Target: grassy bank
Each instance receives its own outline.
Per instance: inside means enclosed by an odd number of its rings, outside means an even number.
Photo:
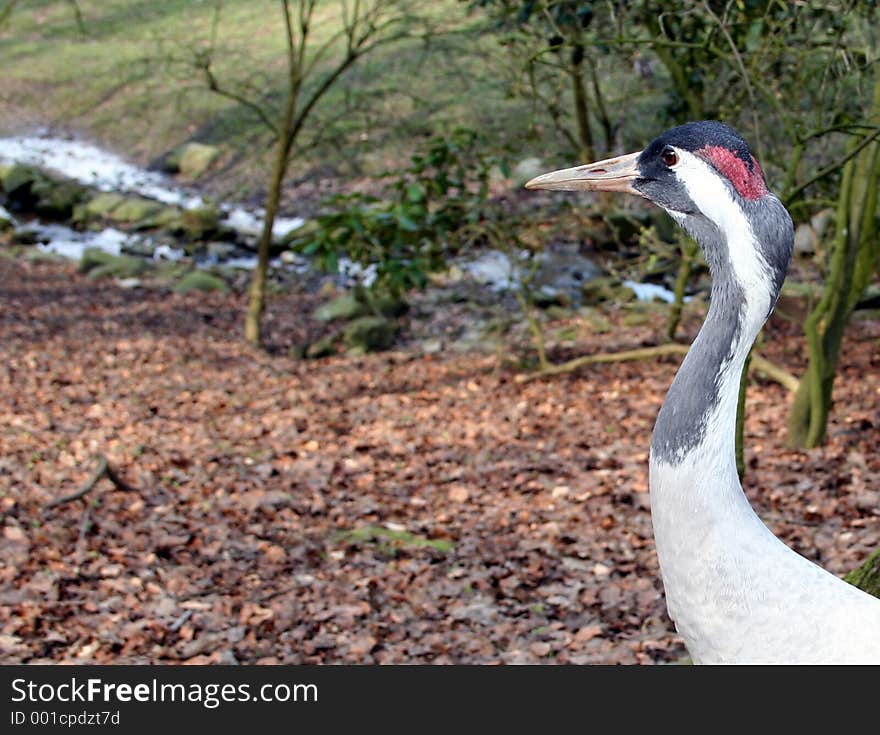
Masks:
[[[0,35],[0,55],[4,60],[0,86],[0,134],[14,134],[42,124],[90,137],[143,164],[188,139],[223,145],[228,151],[222,173],[225,184],[243,195],[261,183],[270,137],[257,116],[243,105],[208,91],[204,76],[192,62],[209,48],[214,33],[216,77],[269,103],[279,101],[285,71],[283,18],[277,3],[227,0],[215,25],[213,2],[104,0],[80,0],[81,23],[66,2],[36,2],[18,6]],[[420,9],[447,32],[427,44],[414,40],[381,48],[350,70],[320,105],[293,169],[293,178],[374,175],[407,155],[423,137],[454,124],[474,127],[524,150],[532,121],[528,104],[506,96],[505,59],[494,38],[481,38],[461,4],[451,0],[426,1]],[[328,2],[318,14],[313,34],[319,41],[339,29],[338,5]]]

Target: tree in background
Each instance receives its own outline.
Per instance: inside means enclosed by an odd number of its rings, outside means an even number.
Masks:
[[[593,51],[595,40],[593,29],[595,3],[572,0],[475,0],[471,5],[485,13],[490,21],[490,28],[514,61],[510,86],[520,94],[528,97],[550,117],[556,130],[561,134],[581,161],[585,163],[597,159],[596,125],[604,132],[601,150],[610,150],[617,125],[609,116],[598,68],[598,57]]]
[[[880,180],[880,75],[874,83],[873,101],[865,125],[867,132],[862,138],[854,137],[850,144],[851,157],[843,167],[835,217],[835,235],[831,247],[827,273],[821,298],[809,315],[804,326],[808,348],[808,365],[796,393],[789,419],[789,442],[796,447],[816,447],[824,441],[832,400],[833,386],[841,353],[844,332],[859,299],[877,270],[880,253],[880,226],[878,222],[878,190]]]
[[[425,17],[416,12],[417,3],[409,0],[279,0],[279,9],[283,17],[286,46],[285,63],[286,75],[283,93],[277,102],[265,94],[259,94],[242,80],[220,79],[215,71],[215,61],[218,50],[213,42],[195,55],[195,62],[209,89],[246,107],[272,132],[274,153],[265,196],[265,217],[257,247],[258,262],[252,277],[245,323],[245,338],[250,344],[261,345],[261,323],[266,301],[266,282],[273,239],[273,228],[279,209],[284,179],[303,130],[310,121],[315,108],[346,72],[360,60],[378,48],[407,39],[430,36],[429,24]],[[324,36],[316,32],[320,11],[332,12],[339,28]],[[215,3],[214,29],[221,20],[222,0]]]

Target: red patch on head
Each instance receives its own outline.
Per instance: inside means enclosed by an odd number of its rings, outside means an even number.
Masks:
[[[745,199],[758,200],[769,192],[764,180],[762,170],[753,156],[748,164],[733,151],[722,146],[705,146],[697,152],[711,162],[716,169],[730,180],[737,192]]]

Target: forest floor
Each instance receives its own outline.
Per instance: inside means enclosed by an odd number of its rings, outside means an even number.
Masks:
[[[176,294],[160,289],[123,290],[111,281],[90,281],[69,264],[0,260],[0,662],[153,663],[673,663],[686,654],[666,614],[650,523],[646,466],[650,428],[679,360],[672,358],[596,366],[550,380],[522,382],[517,365],[498,353],[424,353],[406,346],[383,354],[307,361],[248,348],[240,338],[243,294]],[[752,380],[746,427],[748,498],[771,529],[799,552],[842,575],[880,544],[880,321],[855,321],[846,340],[828,444],[809,453],[784,448],[787,395],[778,384]],[[272,298],[266,325],[271,345],[299,344],[308,338],[316,296],[294,291]],[[582,333],[568,356],[655,344],[659,325],[627,326],[611,311],[612,332]],[[763,339],[762,354],[799,375],[805,360],[799,327],[774,320]],[[85,485],[100,453],[132,488],[125,492],[103,477],[82,498],[47,508],[47,504]]]

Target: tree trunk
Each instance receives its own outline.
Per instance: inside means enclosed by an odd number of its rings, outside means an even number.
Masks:
[[[245,323],[245,338],[248,343],[258,347],[262,345],[262,317],[265,307],[266,289],[270,252],[273,241],[273,227],[279,209],[283,183],[289,161],[291,150],[299,129],[296,119],[297,102],[301,79],[301,69],[295,50],[287,3],[283,2],[289,44],[288,71],[288,89],[286,102],[276,144],[276,152],[265,202],[265,217],[258,245],[258,262],[253,274],[249,290],[249,299]],[[305,45],[305,37],[300,41]]]
[[[592,131],[589,117],[588,100],[583,73],[583,57],[584,51],[581,45],[577,43],[572,52],[571,72],[577,125],[579,150],[578,154],[582,163],[589,163],[596,160],[595,150]]]
[[[878,198],[877,189],[880,184],[880,142],[874,142],[864,148],[846,164],[843,170],[836,217],[836,231],[822,297],[805,322],[805,331],[808,347],[808,365],[795,396],[788,422],[788,441],[792,447],[811,448],[824,442],[832,400],[833,384],[840,356],[843,335],[855,305],[877,267],[880,233],[876,218]],[[880,122],[880,75],[875,84],[870,121],[873,125]]]

